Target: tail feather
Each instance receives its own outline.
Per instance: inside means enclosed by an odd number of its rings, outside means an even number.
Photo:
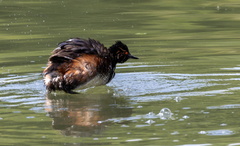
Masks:
[[[47,90],[51,92],[52,91],[58,90],[61,89],[62,85],[62,82],[60,78],[62,77],[58,76],[56,71],[53,71],[53,72],[46,74],[45,73],[44,79],[44,83],[46,87]]]
[[[46,89],[50,92],[58,90],[62,90],[68,93],[75,93],[72,91],[78,84],[79,83],[74,83],[77,81],[73,81],[69,79],[66,79],[66,74],[64,73],[59,72],[59,70],[57,70],[50,66],[50,67],[44,70],[44,83],[46,87]]]

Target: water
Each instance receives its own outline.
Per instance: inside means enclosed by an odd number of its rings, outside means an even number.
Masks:
[[[240,2],[236,0],[196,1],[185,0],[181,1],[142,1],[138,0],[124,1],[79,1],[37,0],[33,1],[27,0],[0,0],[1,16],[0,42],[1,46],[0,51],[0,140],[2,145],[153,145],[179,145],[183,146],[202,145],[239,145],[240,90],[239,83],[240,78],[239,59],[240,55],[239,46],[239,10]],[[61,92],[47,94],[44,87],[41,73],[45,66],[51,51],[55,48],[57,43],[72,37],[94,38],[109,46],[117,40],[121,40],[128,45],[132,54],[140,58],[139,60],[130,60],[126,63],[117,65],[116,76],[107,86],[94,87],[77,91],[81,94],[71,95]]]

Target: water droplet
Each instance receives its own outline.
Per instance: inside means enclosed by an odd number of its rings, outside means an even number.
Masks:
[[[179,101],[184,100],[182,98],[177,96],[178,97],[176,97],[173,99],[177,102],[181,102]]]
[[[185,115],[181,118],[186,119],[191,118],[189,116]]]
[[[103,123],[103,121],[99,121],[96,123],[101,124]]]
[[[184,119],[180,119],[177,121],[184,121]]]
[[[204,131],[200,131],[200,132],[197,133],[199,134],[206,134],[208,132]]]
[[[126,140],[126,142],[133,142],[138,141],[142,141],[142,139],[129,139],[131,140]]]
[[[154,138],[149,138],[149,140],[158,140],[162,138],[156,138],[158,137]]]
[[[219,125],[221,126],[227,126],[227,124],[226,123],[222,123],[222,124]]]
[[[177,131],[175,131],[170,134],[172,135],[178,135],[180,133]]]
[[[204,110],[200,111],[204,114],[209,114],[211,112],[205,112]]]
[[[30,119],[35,118],[35,116],[34,116],[29,116],[25,118]]]
[[[121,127],[131,127],[128,125],[121,125]]]
[[[146,127],[151,126],[147,124],[145,125],[136,125],[135,127],[141,128],[142,127]]]
[[[158,115],[160,116],[160,119],[165,120],[170,119],[172,117],[172,113],[170,109],[168,108],[164,108],[162,109],[161,109]]]
[[[166,124],[155,124],[155,126],[164,126]]]
[[[135,33],[135,35],[146,35],[148,33]]]
[[[144,123],[146,123],[151,125],[152,124],[156,122],[153,120],[149,120]]]
[[[183,107],[182,109],[189,110],[187,109],[191,109],[191,107]]]
[[[156,115],[152,112],[150,112],[147,114],[145,114],[149,116],[153,116]]]

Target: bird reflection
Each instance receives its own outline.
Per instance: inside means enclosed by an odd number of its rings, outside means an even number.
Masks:
[[[105,130],[106,130],[106,125],[109,122],[102,122],[108,119],[116,117],[129,117],[132,113],[132,108],[128,106],[127,100],[122,98],[114,98],[112,94],[86,94],[68,95],[64,94],[55,96],[52,94],[48,94],[46,98],[46,110],[51,118],[53,119],[52,123],[53,129],[60,130],[63,135],[70,136],[86,137],[90,136],[94,134],[98,134]]]

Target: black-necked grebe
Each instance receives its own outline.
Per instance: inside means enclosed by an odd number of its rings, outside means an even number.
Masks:
[[[135,59],[139,59],[131,55],[129,51],[127,46],[120,41],[116,41],[116,43],[107,49],[104,45],[97,41],[92,39],[87,39],[87,40],[79,38],[73,38],[59,44],[57,48],[53,51],[51,56],[49,57],[48,64],[47,68],[43,72],[44,78],[44,82],[48,91],[62,90],[68,93],[76,93],[71,91],[79,87],[90,86],[102,85],[106,84],[111,81],[115,74],[114,70],[115,70],[117,63],[123,63],[130,58]]]

